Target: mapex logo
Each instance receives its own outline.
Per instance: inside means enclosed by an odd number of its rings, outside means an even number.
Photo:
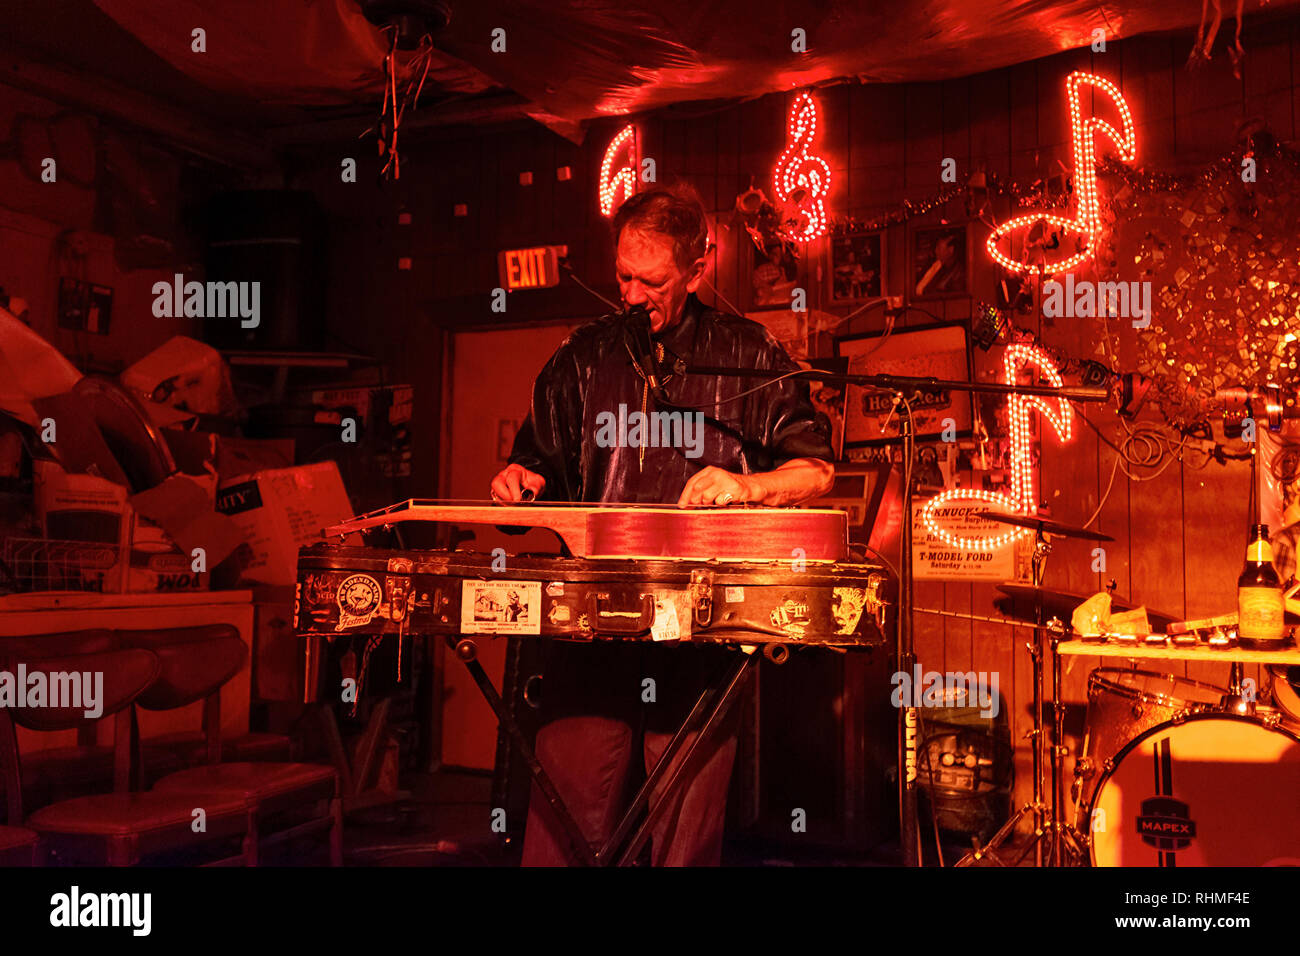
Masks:
[[[1196,824],[1190,817],[1190,808],[1186,803],[1167,796],[1158,796],[1142,801],[1136,821],[1137,831],[1144,843],[1158,850],[1167,852],[1185,849],[1196,836]]]
[[[1052,280],[1043,284],[1042,313],[1049,318],[1070,317],[1093,318],[1098,317],[1131,318],[1135,328],[1146,328],[1151,322],[1151,285],[1150,281],[1110,282],[1075,281],[1073,274],[1067,272],[1064,283]]]
[[[173,284],[162,281],[155,283],[152,289],[154,295],[153,314],[159,318],[241,318],[241,328],[249,329],[256,328],[260,325],[260,282],[184,282],[183,274],[175,274]]]

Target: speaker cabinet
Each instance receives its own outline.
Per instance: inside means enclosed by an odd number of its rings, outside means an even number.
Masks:
[[[890,646],[842,651],[813,647],[795,648],[784,664],[763,660],[744,717],[736,772],[733,777],[732,829],[738,834],[781,845],[866,850],[897,834],[896,786],[893,775],[896,764],[897,712],[889,703],[894,660]]]

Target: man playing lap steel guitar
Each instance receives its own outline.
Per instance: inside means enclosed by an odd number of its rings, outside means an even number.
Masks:
[[[771,370],[773,378],[798,367],[760,324],[706,307],[694,296],[706,273],[707,220],[698,196],[687,187],[654,188],[626,200],[612,221],[620,295],[628,310],[641,305],[649,314],[649,332],[662,390],[645,380],[650,362],[630,347],[626,316],[607,316],[575,330],[556,352],[536,379],[530,413],[515,440],[509,464],[490,484],[494,501],[511,503],[531,499],[578,502],[674,503],[684,507],[742,505],[785,506],[826,494],[834,478],[828,425],[809,402],[807,384],[789,378],[762,388],[763,380],[674,373],[675,364]],[[537,755],[588,840],[597,846],[610,836],[623,810],[637,736],[648,774],[727,651],[718,648],[614,641],[587,645],[557,641],[546,670],[543,708],[547,724],[537,733]],[[651,833],[653,865],[716,865],[720,862],[726,798],[736,746],[737,708],[731,709]],[[563,832],[534,784],[523,852],[523,865],[564,865],[569,857]]]

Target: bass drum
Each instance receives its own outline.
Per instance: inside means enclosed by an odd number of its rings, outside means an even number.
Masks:
[[[1211,714],[1194,716],[1149,728],[1120,751],[1111,770],[1101,779],[1087,816],[1091,823],[1091,862],[1096,866],[1300,866],[1300,813],[1296,813],[1300,790],[1300,735],[1259,717]]]
[[[1273,702],[1282,713],[1287,721],[1295,725],[1300,725],[1300,666],[1270,665],[1268,669],[1270,677]]]

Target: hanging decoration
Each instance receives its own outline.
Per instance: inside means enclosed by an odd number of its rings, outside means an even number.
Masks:
[[[1151,326],[1136,332],[1124,322],[1108,321],[1099,329],[1107,361],[1113,368],[1133,370],[1152,380],[1146,403],[1156,406],[1167,423],[1183,432],[1196,431],[1222,411],[1214,393],[1225,389],[1283,387],[1285,400],[1293,402],[1300,360],[1300,281],[1296,274],[1300,243],[1295,226],[1300,219],[1300,153],[1280,147],[1269,133],[1257,128],[1244,147],[1196,175],[1131,174],[1111,202],[1114,221],[1098,254],[1098,266],[1117,279],[1151,283],[1153,311]]]
[[[1003,268],[1016,273],[1039,272],[1053,274],[1068,271],[1092,256],[1101,231],[1100,210],[1097,189],[1097,153],[1095,137],[1102,135],[1111,141],[1123,161],[1130,162],[1136,157],[1136,136],[1132,115],[1118,87],[1104,78],[1081,72],[1074,72],[1066,80],[1066,90],[1071,120],[1075,214],[1072,218],[1040,212],[1014,218],[1002,224],[992,232],[986,243],[987,252]],[[1106,121],[1094,115],[1083,120],[1079,92],[1087,85],[1111,99],[1119,111],[1122,131],[1118,132]],[[1000,247],[1008,238],[1015,244],[1016,237],[1027,259],[1019,259],[1002,251]]]
[[[805,91],[797,96],[790,110],[788,126],[788,140],[774,170],[775,194],[780,202],[787,204],[784,229],[794,240],[807,241],[827,234],[828,222],[825,201],[830,189],[831,179],[829,165],[820,157],[809,152],[817,140],[817,106],[811,94]]]
[[[417,109],[420,95],[427,77],[435,48],[430,34],[426,33],[419,38],[417,51],[404,66],[399,62],[398,49],[410,49],[409,39],[398,25],[390,25],[384,29],[390,38],[389,50],[383,61],[384,99],[378,123],[361,135],[376,134],[378,155],[383,164],[380,170],[380,179],[395,181],[400,180],[400,156],[398,144],[398,133],[408,108]]]
[[[1008,400],[1008,420],[1012,437],[1010,493],[1006,493],[976,489],[951,489],[928,499],[922,510],[922,517],[928,531],[951,546],[965,550],[994,551],[1031,533],[1029,529],[998,526],[997,532],[985,537],[965,537],[946,530],[943,525],[944,509],[973,505],[984,506],[981,510],[999,510],[1014,514],[1029,514],[1037,511],[1034,483],[1034,465],[1032,449],[1031,413],[1036,410],[1053,428],[1059,440],[1064,443],[1071,438],[1072,410],[1067,400],[1013,393]],[[1064,381],[1051,360],[1040,347],[1018,342],[1007,347],[1004,358],[1004,382],[1009,385],[1016,385],[1023,369],[1038,369],[1049,385],[1061,387]]]
[[[599,206],[601,215],[607,218],[612,217],[618,206],[636,192],[637,170],[640,165],[635,125],[628,125],[617,133],[606,149],[600,169],[598,185],[599,191]],[[621,155],[625,163],[615,171],[614,164],[619,161]]]
[[[1221,0],[1203,0],[1201,16],[1196,38],[1187,62],[1188,69],[1195,69],[1209,62],[1216,36],[1222,20]],[[1242,79],[1241,66],[1245,53],[1241,40],[1244,0],[1236,0],[1236,31],[1233,44],[1227,47],[1234,76],[1238,80]],[[1213,19],[1209,19],[1212,13]]]

